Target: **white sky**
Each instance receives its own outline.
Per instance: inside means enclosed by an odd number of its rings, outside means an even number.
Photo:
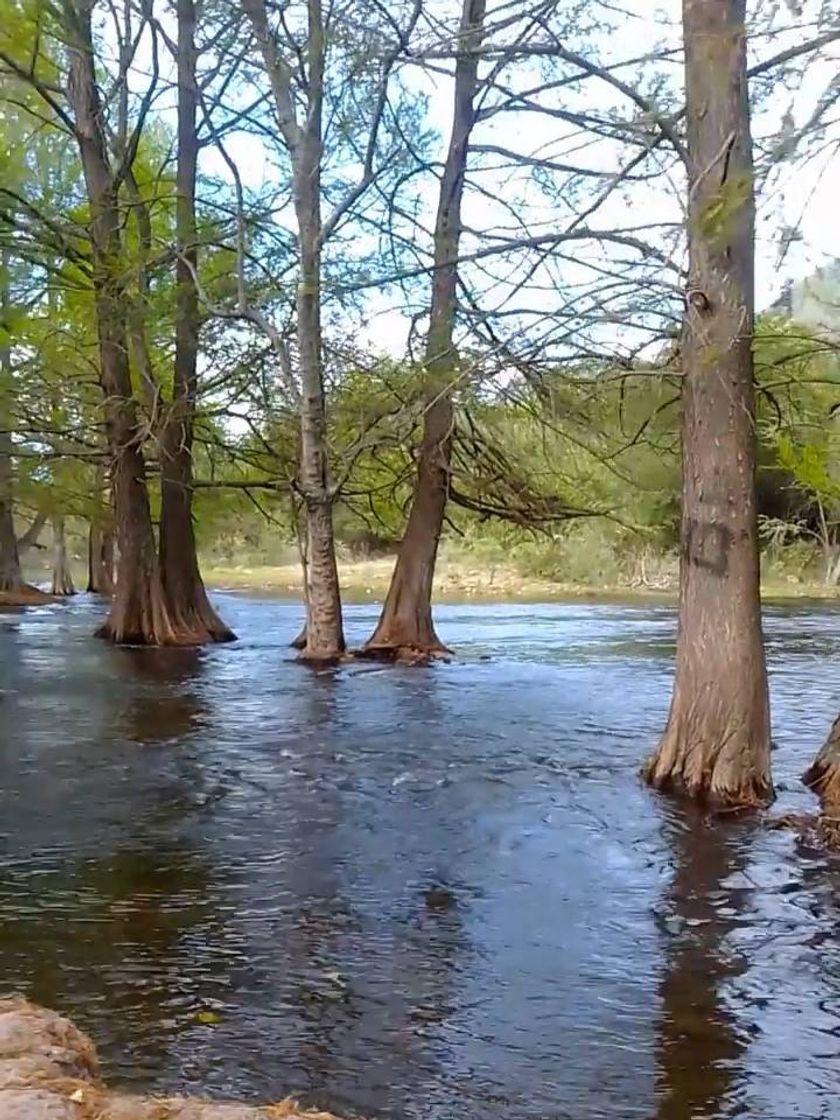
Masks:
[[[784,280],[804,278],[829,259],[840,256],[840,160],[838,127],[833,149],[812,160],[780,166],[768,180],[759,197],[759,226],[756,250],[757,305],[764,308],[778,295]],[[473,139],[524,153],[578,160],[605,171],[615,171],[627,160],[627,150],[612,142],[597,142],[581,153],[579,136],[567,124],[531,114],[502,114],[477,128]],[[525,170],[476,173],[487,193],[469,190],[463,204],[466,225],[490,232],[512,221],[503,203],[514,202],[527,214],[529,234],[561,229],[573,212],[562,200],[548,199]],[[614,34],[594,34],[587,47],[602,64],[645,55],[657,44],[678,45],[680,37],[680,0],[624,0],[623,14],[612,7]],[[678,174],[663,175],[651,184],[636,184],[618,193],[590,223],[602,229],[681,221],[684,186]],[[840,46],[835,44],[803,68],[804,77],[794,90],[780,87],[754,113],[753,129],[758,141],[777,132],[786,112],[800,124],[808,118],[819,96],[840,73]],[[576,261],[544,268],[535,274],[532,288],[512,305],[523,308],[522,330],[544,318],[566,298],[565,290],[591,276],[585,262],[610,267],[610,251],[592,243],[575,249]],[[793,18],[794,0],[756,0],[753,27],[789,28],[770,37],[756,34],[751,43],[751,63],[816,34],[811,26],[825,0],[803,0],[800,17]],[[399,355],[404,352],[409,320],[401,293],[392,290],[368,295],[366,338],[372,347]],[[439,159],[443,158],[450,129],[452,82],[442,75],[431,77],[415,68],[409,84],[428,98],[428,119],[440,137]],[[231,136],[227,143],[247,186],[258,187],[271,177],[272,154],[253,136]],[[627,99],[598,79],[590,79],[577,90],[564,90],[563,99],[546,102],[567,108],[616,110],[626,116],[634,111]],[[487,306],[511,306],[511,282],[522,275],[522,264],[496,258],[485,266],[495,279],[480,278]],[[437,180],[428,175],[423,187],[424,224],[432,227],[437,196]],[[223,177],[228,174],[219,154],[209,147],[203,155],[203,169]],[[455,21],[460,8],[459,0],[429,0],[436,14]],[[783,226],[796,226],[800,237],[779,261],[779,234]],[[671,90],[680,91],[682,67],[678,59],[661,67]],[[519,70],[510,82],[539,81],[537,64],[529,64],[530,71]],[[462,247],[468,252],[480,243],[467,236]],[[632,85],[634,70],[619,71]],[[586,53],[576,40],[571,47]]]

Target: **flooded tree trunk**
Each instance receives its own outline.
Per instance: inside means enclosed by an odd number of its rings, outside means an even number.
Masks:
[[[2,495],[4,467],[2,451],[0,453],[0,592],[13,593],[21,590],[24,584],[17,547],[11,503]]]
[[[301,382],[301,440],[299,485],[304,508],[307,565],[306,602],[306,641],[300,655],[303,660],[320,662],[338,659],[346,652],[334,538],[333,509],[334,496],[331,489],[324,381],[320,302],[321,284],[321,199],[322,113],[324,90],[325,37],[321,0],[308,0],[308,104],[304,123],[294,149],[293,189],[300,248],[300,273],[296,299],[298,344]]]
[[[4,249],[0,258],[0,591],[7,595],[22,591],[23,584],[13,512],[13,476],[11,422],[8,407],[11,395],[11,341],[9,331],[9,258],[8,251]]]
[[[112,596],[115,586],[115,539],[112,502],[111,496],[107,489],[104,469],[98,465],[96,472],[94,505],[88,528],[88,569],[87,592],[96,594]]]
[[[158,565],[142,447],[144,436],[133,397],[127,344],[121,237],[122,220],[118,199],[118,184],[112,170],[102,123],[102,107],[95,75],[90,5],[76,7],[73,18],[67,20],[68,62],[67,92],[75,120],[75,127],[90,209],[90,228],[93,263],[93,285],[107,443],[111,461],[111,477],[119,555],[116,589],[109,614],[97,635],[115,643],[159,645],[177,643],[177,634],[167,612]]]
[[[475,120],[474,101],[477,85],[478,56],[474,50],[481,38],[486,6],[485,0],[464,0],[459,37],[460,52],[456,61],[452,133],[441,182],[435,232],[430,317],[425,356],[426,382],[423,433],[412,505],[386,600],[376,630],[362,651],[364,655],[419,660],[448,653],[436,634],[432,614],[432,594],[436,561],[448,496],[454,411],[453,400],[459,360],[453,344],[457,300],[458,256],[462,226],[461,209],[470,137]]]
[[[65,518],[61,516],[57,516],[52,519],[53,535],[53,557],[52,594],[59,596],[73,596],[76,592],[68,559],[67,551]]]
[[[686,59],[690,274],[683,337],[682,436],[683,475],[679,619],[676,676],[666,731],[644,771],[650,784],[723,806],[751,806],[771,799],[769,706],[760,612],[755,479],[754,399],[752,341],[754,306],[754,215],[753,168],[745,53],[745,0],[682,0]]]
[[[198,261],[195,199],[198,146],[196,126],[197,98],[194,0],[177,0],[178,42],[178,146],[176,220],[179,254],[176,264],[176,309],[173,395],[160,442],[161,513],[159,531],[160,570],[169,617],[179,643],[196,645],[231,640],[235,637],[210,605],[199,569],[193,521],[193,498],[192,449],[197,390],[197,365],[200,317],[198,297],[192,272]]]
[[[0,592],[13,593],[24,588],[13,516],[12,497],[12,468],[10,442],[6,432],[0,432]]]
[[[803,781],[820,799],[822,819],[821,828],[825,836],[834,847],[840,846],[840,716],[835,720],[825,743],[812,764],[803,776]]]
[[[113,528],[111,524],[95,517],[89,524],[88,543],[88,573],[87,592],[96,594],[112,595],[114,588],[114,571],[115,557]]]
[[[304,511],[306,552],[308,559],[305,589],[307,616],[301,659],[313,662],[332,662],[344,656],[345,645],[333,526],[334,491],[331,485],[325,399],[320,305],[321,289],[321,184],[322,128],[326,40],[321,0],[307,0],[308,34],[305,55],[292,65],[285,58],[270,27],[265,0],[241,0],[243,8],[253,28],[271,85],[278,122],[292,163],[292,190],[298,235],[299,267],[296,301],[296,330],[300,377],[300,460],[297,484]],[[300,115],[291,86],[292,66],[305,65],[306,106]]]
[[[8,281],[9,259],[8,251],[4,250],[0,259],[0,595],[5,605],[24,605],[44,596],[35,588],[28,585],[23,579],[18,543],[15,530],[13,505],[14,489],[10,404],[12,387],[11,344],[8,327],[9,293]]]
[[[302,509],[293,492],[291,502],[291,515],[295,525],[297,545],[302,577],[302,589],[304,604],[304,621],[300,630],[290,644],[291,648],[301,651],[306,647],[307,639],[306,621],[309,612],[308,605],[308,566],[306,528],[302,514]]]

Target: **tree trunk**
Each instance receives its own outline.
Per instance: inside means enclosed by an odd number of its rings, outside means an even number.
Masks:
[[[48,519],[47,514],[39,511],[35,516],[29,527],[25,531],[17,540],[18,555],[22,557],[24,553],[32,548],[41,548],[44,546],[39,545],[38,540],[42,531],[45,526]]]
[[[197,96],[194,0],[177,0],[178,40],[178,147],[176,221],[179,254],[176,264],[176,309],[173,396],[160,440],[161,511],[159,533],[159,555],[161,576],[169,616],[179,642],[196,645],[235,639],[211,606],[200,574],[193,522],[193,496],[192,451],[197,388],[197,365],[200,311],[192,270],[198,266],[195,200],[198,142],[196,127]]]
[[[12,390],[11,379],[11,340],[9,330],[9,253],[5,248],[0,256],[0,592],[11,595],[23,590],[23,583],[13,513],[13,476],[10,404]]]
[[[25,605],[46,600],[48,596],[23,581],[18,544],[14,525],[13,500],[14,496],[10,404],[12,387],[11,346],[8,325],[9,291],[9,255],[5,249],[0,260],[0,604],[5,605]]]
[[[24,585],[21,569],[13,517],[12,498],[12,467],[10,441],[8,435],[0,430],[0,591],[9,594],[21,591]],[[6,423],[5,419],[0,418],[0,425]]]
[[[470,137],[475,120],[474,100],[477,87],[478,55],[474,52],[481,39],[486,6],[485,0],[464,0],[459,37],[459,53],[456,64],[452,132],[441,183],[436,221],[430,319],[425,355],[426,381],[423,433],[412,505],[386,600],[376,630],[361,652],[365,655],[417,660],[444,655],[448,652],[435,633],[431,607],[435,566],[448,495],[454,414],[453,399],[459,359],[453,345],[457,299],[458,255],[462,227],[461,210]]]
[[[320,305],[321,259],[320,245],[321,225],[320,176],[324,49],[324,33],[320,0],[308,0],[309,103],[306,120],[295,147],[293,175],[295,208],[299,234],[300,272],[296,301],[298,346],[301,378],[301,439],[299,485],[304,507],[307,571],[305,598],[307,613],[306,640],[300,655],[303,660],[322,662],[337,660],[346,652],[333,529],[333,498],[330,487]]]
[[[54,551],[52,585],[51,591],[53,595],[62,596],[71,596],[76,594],[67,555],[65,520],[62,516],[55,516],[53,520],[53,547]]]
[[[840,716],[835,720],[825,743],[812,764],[803,776],[803,782],[820,798],[821,812],[820,827],[824,837],[832,847],[840,847]]]
[[[675,682],[666,732],[644,770],[650,784],[719,806],[752,806],[771,799],[769,702],[761,625],[755,487],[754,401],[752,342],[754,307],[754,216],[753,171],[745,54],[745,0],[683,0],[686,61],[690,271],[683,339],[682,436],[683,478],[679,623]]]
[[[308,0],[305,89],[306,103],[301,122],[291,83],[292,67],[284,57],[269,25],[265,0],[241,0],[242,7],[251,23],[272,88],[278,124],[282,132],[292,164],[292,188],[298,236],[299,270],[296,299],[296,330],[301,383],[300,406],[301,443],[298,488],[304,509],[306,549],[309,563],[305,591],[307,621],[301,659],[315,663],[339,660],[345,651],[339,583],[335,553],[333,517],[334,494],[330,479],[320,311],[321,287],[321,173],[325,46],[325,31],[321,0]]]
[[[88,577],[87,592],[109,596],[114,592],[114,533],[111,523],[96,516],[89,524],[88,545]]]
[[[122,218],[118,201],[118,183],[112,169],[102,125],[102,108],[95,75],[89,0],[76,4],[67,24],[69,72],[66,91],[75,116],[75,126],[90,208],[90,229],[93,264],[93,285],[107,441],[109,451],[119,557],[116,589],[109,614],[96,635],[119,644],[165,645],[178,643],[178,635],[167,612],[158,566],[142,448],[144,435],[139,424],[128,362],[121,238]]]
[[[302,510],[292,493],[291,510],[295,526],[298,551],[301,567],[304,604],[304,621],[300,630],[290,644],[291,648],[301,651],[306,648],[307,640],[308,594],[308,588],[309,584],[306,531],[302,516]]]

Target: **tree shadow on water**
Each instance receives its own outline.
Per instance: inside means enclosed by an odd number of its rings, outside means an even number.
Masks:
[[[747,961],[734,950],[729,938],[744,907],[744,888],[732,883],[747,862],[747,835],[740,824],[707,824],[689,809],[685,816],[668,824],[669,840],[674,856],[674,872],[659,922],[665,942],[665,970],[660,987],[661,1013],[655,1052],[658,1070],[655,1120],[713,1120],[738,1113],[739,1064],[749,1042],[726,1007],[725,990],[728,982],[746,971]]]

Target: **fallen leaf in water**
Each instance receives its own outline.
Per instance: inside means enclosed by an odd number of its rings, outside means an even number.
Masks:
[[[221,1017],[218,1013],[211,1010],[203,1010],[196,1013],[195,1018],[197,1021],[205,1025],[213,1025],[217,1024],[221,1021]]]

